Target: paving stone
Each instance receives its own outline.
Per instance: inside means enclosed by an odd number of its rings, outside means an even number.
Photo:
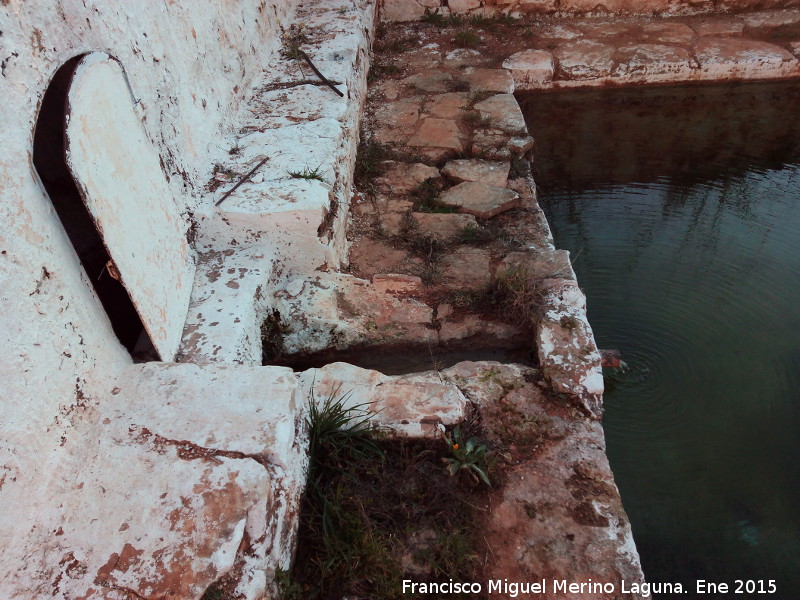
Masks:
[[[431,96],[424,106],[424,117],[433,117],[453,120],[459,118],[463,109],[470,104],[470,94],[467,92],[450,92]]]
[[[512,157],[512,153],[508,145],[511,136],[499,130],[478,130],[473,134],[471,150],[474,155],[478,155],[495,160],[508,160]]]
[[[642,36],[645,41],[662,44],[689,44],[695,39],[696,35],[695,31],[687,25],[681,23],[669,22],[646,23],[642,28]]]
[[[614,47],[609,45],[591,40],[577,40],[563,44],[554,50],[554,55],[558,61],[560,74],[564,79],[575,80],[582,80],[606,77],[610,74],[613,64]]]
[[[444,277],[451,282],[463,288],[476,288],[486,285],[491,279],[490,265],[491,257],[487,250],[480,248],[461,248],[451,254],[446,255],[442,261],[444,268]]]
[[[411,99],[387,103],[383,105],[375,111],[375,117],[378,122],[380,127],[403,128],[410,128],[419,120],[419,112],[421,104],[420,100]]]
[[[377,274],[397,271],[399,266],[407,262],[408,254],[405,250],[395,248],[383,242],[366,238],[362,238],[353,244],[350,255],[351,264],[359,271],[367,276]]]
[[[428,93],[435,92],[445,92],[451,90],[453,79],[452,75],[443,71],[428,69],[420,72],[402,80],[402,83],[411,86]]]
[[[471,91],[485,92],[514,93],[514,79],[507,69],[469,68],[465,72],[465,79],[469,83]]]
[[[459,150],[463,150],[463,143],[456,122],[452,120],[433,118],[427,118],[422,120],[420,125],[417,131],[408,142],[408,146]]]
[[[527,127],[522,112],[516,99],[512,94],[498,94],[474,105],[474,108],[480,112],[482,117],[490,119],[493,127],[513,135],[527,135]]]
[[[397,99],[400,93],[401,85],[399,81],[395,80],[387,80],[380,83],[373,88],[377,92],[383,94],[384,98],[389,101],[393,101]]]
[[[785,76],[798,70],[798,61],[786,50],[776,45],[754,40],[733,38],[702,38],[695,46],[695,55],[705,76],[710,79],[743,78],[760,79]]]
[[[420,277],[411,275],[401,274],[375,274],[372,278],[372,282],[375,289],[380,292],[397,294],[406,293],[412,293],[419,290],[422,286],[422,281]]]
[[[660,75],[670,75],[681,74],[686,78],[692,71],[692,60],[688,51],[682,47],[651,44],[640,44],[622,47],[618,51],[617,58],[619,62],[614,71],[614,75],[650,78]]]
[[[388,167],[383,175],[377,179],[378,188],[382,191],[400,194],[408,193],[421,183],[429,179],[437,179],[440,177],[439,170],[434,167],[426,165],[422,163],[409,163],[388,161]]]
[[[446,213],[412,213],[412,217],[417,224],[418,232],[423,235],[429,236],[441,241],[450,241],[459,236],[464,228],[469,227],[477,227],[477,222],[475,216],[468,214]]]
[[[554,69],[553,57],[551,53],[543,50],[527,49],[512,55],[503,62],[503,68],[509,70],[517,86],[526,89],[541,87],[553,81]]]
[[[693,28],[699,37],[737,37],[742,35],[744,28],[744,21],[734,18],[725,18],[715,19],[709,18],[692,24]]]
[[[521,199],[518,193],[512,190],[491,186],[476,182],[465,182],[445,191],[439,198],[441,202],[447,205],[458,207],[461,211],[483,219],[487,219],[506,211],[521,206]]]
[[[442,170],[443,174],[458,182],[475,181],[498,187],[506,187],[508,180],[508,174],[510,170],[510,162],[491,161],[476,159],[460,159],[449,161]]]

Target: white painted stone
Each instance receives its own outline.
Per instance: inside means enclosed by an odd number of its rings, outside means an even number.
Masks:
[[[595,342],[592,330],[586,316],[586,298],[573,280],[552,279],[544,281],[542,298],[544,313],[536,328],[538,357],[543,373],[555,390],[574,397],[589,415],[599,419],[602,413],[602,395],[604,391],[600,355]]]
[[[542,50],[527,49],[514,54],[505,60],[502,65],[504,69],[509,70],[516,84],[519,89],[534,89],[545,86],[552,81],[554,73],[554,66],[552,53]]]
[[[66,135],[67,160],[86,204],[101,233],[110,255],[153,343],[163,360],[172,360],[176,354],[185,322],[195,267],[185,236],[187,225],[180,214],[180,204],[173,199],[161,168],[159,156],[146,137],[134,108],[127,81],[119,63],[103,53],[93,53],[82,59],[73,76],[68,98],[69,108]]]

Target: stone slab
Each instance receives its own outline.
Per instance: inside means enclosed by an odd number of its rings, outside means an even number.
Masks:
[[[412,217],[416,224],[418,232],[423,235],[431,237],[438,240],[447,242],[451,241],[459,236],[466,227],[477,227],[477,222],[474,216],[470,214],[430,213],[412,213]]]
[[[478,182],[497,187],[506,187],[508,180],[508,176],[510,169],[510,162],[504,161],[493,161],[477,159],[458,159],[447,162],[442,170],[442,174],[459,183],[469,181]]]
[[[195,268],[193,257],[186,240],[187,224],[165,178],[159,155],[146,136],[140,120],[134,109],[134,99],[119,63],[104,53],[92,53],[82,59],[74,74],[70,90],[66,138],[68,163],[86,205],[101,234],[121,280],[162,360],[172,360],[178,349],[191,295]]]
[[[462,151],[464,146],[458,127],[455,121],[446,119],[430,118],[426,118],[421,120],[420,124],[416,132],[408,142],[408,145],[414,147],[433,148],[437,148]]]
[[[497,94],[474,105],[474,109],[480,112],[481,116],[490,120],[490,127],[502,130],[502,131],[511,135],[522,136],[526,136],[528,132],[524,117],[515,97],[511,94]]]
[[[477,182],[464,182],[447,190],[439,196],[439,200],[444,204],[457,207],[461,211],[483,219],[487,219],[506,211],[519,207],[521,203],[521,199],[518,193],[512,190],[491,186]]]

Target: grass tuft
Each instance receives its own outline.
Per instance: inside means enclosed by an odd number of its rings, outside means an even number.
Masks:
[[[313,180],[324,181],[321,172],[321,165],[311,170],[307,165],[302,171],[287,171],[288,175],[294,179],[298,179]]]
[[[391,152],[383,145],[371,139],[364,139],[362,135],[362,139],[357,150],[356,160],[354,170],[354,180],[357,185],[365,191],[372,191],[374,187],[375,179],[385,172],[384,162],[391,157]]]
[[[514,266],[493,277],[485,287],[473,290],[460,290],[455,292],[450,300],[453,305],[461,308],[465,308],[474,312],[493,315],[502,320],[527,330],[532,327],[539,302],[539,292],[535,281],[529,275],[527,269],[521,266]]]
[[[457,32],[454,37],[454,42],[458,47],[465,48],[477,48],[481,43],[481,38],[474,29],[469,28]]]

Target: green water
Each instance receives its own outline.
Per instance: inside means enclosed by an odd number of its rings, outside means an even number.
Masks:
[[[679,87],[642,90],[542,93],[521,100],[536,144],[534,169],[541,197],[558,246],[571,251],[578,279],[588,298],[588,314],[600,347],[620,349],[629,369],[606,372],[605,427],[609,456],[649,582],[682,582],[691,590],[681,598],[708,597],[800,599],[800,269],[800,87],[796,84],[752,84],[733,86]],[[695,594],[695,579],[733,583],[735,579],[775,580],[778,593],[702,596]]]

